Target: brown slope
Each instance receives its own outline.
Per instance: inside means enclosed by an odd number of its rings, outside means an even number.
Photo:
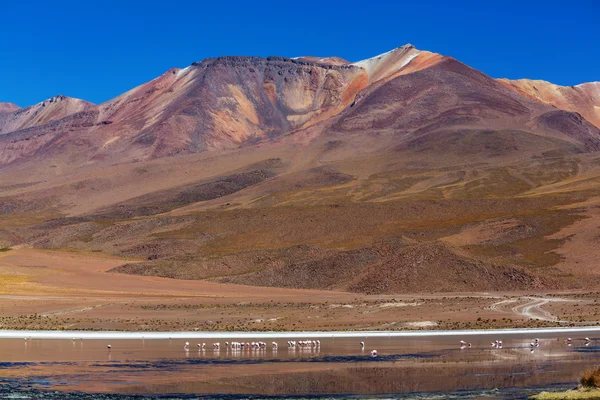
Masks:
[[[567,111],[580,113],[584,118],[600,129],[600,82],[585,83],[577,86],[559,86],[546,81],[523,79],[518,80],[498,79],[498,81],[507,87],[523,96]]]
[[[321,254],[310,261],[308,256],[298,260],[290,257],[288,262],[268,267],[256,272],[218,279],[219,282],[263,286],[320,289],[331,289],[372,294],[389,294],[424,291],[429,292],[489,290],[539,289],[553,287],[551,280],[537,277],[518,268],[508,268],[481,262],[460,256],[441,243],[409,244],[398,241],[389,241],[362,248],[335,254]],[[131,270],[137,268],[141,271],[149,267],[143,265],[127,267]],[[124,272],[132,272],[123,267]]]
[[[539,116],[535,122],[535,127],[546,132],[553,131],[560,135],[567,133],[570,139],[574,139],[579,143],[584,144],[583,148],[587,151],[600,151],[600,129],[590,123],[578,113],[561,110],[547,112]]]
[[[50,165],[56,165],[62,157],[66,163],[76,165],[86,161],[84,149],[92,148],[93,144],[83,136],[94,127],[98,112],[94,108],[72,114],[58,120],[41,125],[6,133],[0,136],[0,166],[9,164],[18,160],[27,159],[31,160],[30,168],[36,169],[36,165],[45,169]],[[51,160],[47,153],[55,155],[55,159]],[[52,149],[59,147],[59,151],[52,153]]]
[[[59,120],[65,117],[78,112],[93,109],[95,106],[91,103],[82,100],[60,95],[58,95],[47,100],[29,107],[14,110],[9,113],[3,113],[0,117],[0,135],[42,125]]]
[[[453,59],[446,59],[432,67],[396,78],[379,87],[357,102],[356,106],[344,113],[333,128],[345,131],[393,129],[407,132],[430,126],[434,123],[450,125],[461,123],[462,125],[475,124],[484,119],[519,118],[519,123],[527,122],[531,112],[523,98],[510,92],[485,75]]]
[[[575,123],[571,122],[578,116],[567,112],[556,114],[555,109],[520,96],[484,74],[450,58],[445,58],[432,66],[413,73],[398,76],[371,91],[367,90],[358,98],[355,106],[342,113],[338,121],[331,128],[333,132],[366,132],[389,138],[387,145],[395,144],[399,150],[420,151],[431,149],[441,155],[452,154],[478,153],[479,146],[501,145],[504,139],[494,132],[510,131],[524,133],[511,138],[523,144],[504,149],[526,157],[533,154],[564,147],[567,152],[595,151],[600,143],[600,131],[583,119]],[[467,131],[472,137],[468,140],[461,140]],[[490,156],[485,152],[480,152],[483,158]],[[471,135],[479,129],[481,135]],[[441,146],[435,145],[439,139]]]

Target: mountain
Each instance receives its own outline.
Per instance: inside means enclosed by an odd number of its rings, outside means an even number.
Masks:
[[[597,125],[598,86],[592,83],[568,88],[539,83],[494,79],[452,58],[405,45],[366,60],[350,62],[337,57],[223,57],[207,59],[182,69],[172,69],[154,79],[100,105],[63,97],[0,115],[0,247],[22,244],[38,247],[103,252],[144,261],[117,268],[114,272],[255,285],[343,290],[372,293],[468,290],[542,290],[558,288],[592,288],[600,283],[600,273],[593,266],[600,253],[589,227],[600,220],[600,130]]]
[[[555,129],[571,117],[567,114],[551,114],[554,106],[570,112],[579,112],[588,121],[595,122],[594,86],[590,86],[577,101],[565,102],[530,95],[516,83],[498,82],[450,58],[406,45],[372,58],[354,63],[337,58],[300,57],[296,59],[245,57],[223,57],[205,60],[183,69],[172,69],[159,77],[101,105],[95,106],[81,100],[58,96],[33,106],[0,116],[0,163],[7,164],[33,155],[51,157],[75,150],[78,161],[120,163],[175,155],[236,148],[242,145],[263,142],[314,127],[324,132],[331,126],[334,130],[379,129],[395,130],[396,145],[415,145],[426,130],[435,131],[437,126],[489,127],[507,129],[522,129],[543,137],[557,137],[569,144],[591,148],[597,146],[594,130],[585,123],[567,130]],[[378,103],[371,108],[353,105]],[[392,125],[388,115],[398,120]]]
[[[20,109],[18,107],[0,116],[0,135],[37,126],[44,125],[50,122],[59,120],[63,118],[81,111],[93,108],[93,104],[82,100],[68,97],[62,95],[58,95],[32,106]]]
[[[523,96],[539,102],[547,104],[560,109],[579,113],[588,121],[600,129],[600,82],[592,82],[570,87],[556,85],[546,81],[525,79],[517,80],[499,79],[498,81],[507,87]]]
[[[423,84],[413,80],[433,78],[434,74],[440,75],[438,81],[445,85],[443,98],[452,101],[440,124],[448,124],[449,112],[461,113],[464,120],[476,110],[455,107],[457,101],[479,101],[478,107],[493,113],[505,106],[512,111],[494,116],[494,124],[502,117],[512,118],[514,112],[522,115],[521,123],[531,123],[532,118],[545,119],[539,102],[527,102],[519,96],[512,98],[506,93],[490,99],[491,93],[499,93],[503,90],[490,79],[451,59],[406,45],[364,61],[350,63],[338,58],[301,57],[296,59],[244,57],[225,57],[204,60],[184,69],[172,69],[159,77],[99,106],[75,99],[59,96],[33,106],[0,117],[0,134],[8,134],[0,144],[0,161],[6,164],[41,151],[49,156],[62,153],[76,141],[78,158],[87,162],[105,160],[116,163],[188,153],[235,148],[246,143],[257,143],[325,123],[344,111],[348,112],[357,99],[368,97],[372,91],[377,91],[375,97],[383,99],[382,93],[391,88],[390,81],[399,82],[400,77],[410,75],[408,85]],[[421,128],[414,116],[436,110],[410,110],[412,122],[398,121],[404,130]],[[577,136],[589,146],[595,146],[593,138],[587,143],[586,133],[572,132],[568,141]],[[353,117],[343,116],[344,123],[337,123],[336,127],[349,128],[348,122]],[[472,88],[471,93],[448,94],[456,89]],[[421,107],[429,100],[424,99],[410,105],[414,108]],[[535,130],[540,133],[546,125],[544,121],[539,121]],[[431,91],[425,96],[438,97],[438,91]],[[580,110],[571,106],[567,111]],[[506,127],[515,125],[512,120]],[[422,122],[431,122],[426,117]]]
[[[20,107],[12,103],[6,102],[0,102],[0,114],[9,113],[13,112],[19,109]]]
[[[469,154],[485,155],[485,149],[478,146],[487,146],[489,150],[502,153],[514,151],[522,155],[526,151],[534,152],[553,148],[574,146],[580,151],[594,151],[600,149],[600,131],[584,119],[578,119],[579,124],[569,124],[570,120],[577,117],[567,112],[557,113],[553,109],[513,93],[489,77],[449,57],[428,68],[393,78],[371,91],[367,90],[359,99],[355,107],[345,112],[334,125],[332,129],[348,132],[368,131],[392,135],[397,141],[394,145],[404,148],[443,155],[447,152],[460,155]],[[515,138],[516,142],[510,144],[503,130],[522,130],[523,134]],[[486,133],[477,135],[467,143],[462,142],[463,138],[475,129]],[[562,145],[549,141],[550,138],[559,138],[564,141]],[[503,148],[489,148],[496,143],[500,146],[511,145]],[[561,124],[569,127],[563,130]]]
[[[253,57],[224,57],[202,61],[182,70],[174,69],[151,81],[97,107],[85,107],[62,119],[55,119],[54,124],[10,123],[8,117],[0,125],[3,133],[12,132],[0,146],[0,162],[8,163],[38,152],[41,148],[45,152],[62,152],[71,141],[85,142],[86,146],[80,150],[92,159],[117,158],[120,162],[137,158],[149,158],[237,147],[242,143],[270,138],[313,125],[334,115],[349,105],[357,93],[366,86],[366,74],[362,69],[347,65],[340,66],[312,63],[275,57],[264,59]],[[57,135],[61,136],[61,146],[56,148]],[[22,141],[30,141],[33,136],[36,142],[22,145]],[[12,153],[8,157],[2,153]]]

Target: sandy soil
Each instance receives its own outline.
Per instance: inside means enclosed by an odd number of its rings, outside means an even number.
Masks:
[[[369,295],[331,291],[267,288],[228,284],[115,274],[106,271],[130,260],[87,252],[73,252],[21,248],[0,253],[0,314],[0,326],[5,329],[76,329],[171,331],[224,331],[343,330],[452,329],[589,325],[598,322],[594,293],[573,292],[567,293],[547,293],[542,297],[533,297],[525,293],[426,293],[406,295]]]

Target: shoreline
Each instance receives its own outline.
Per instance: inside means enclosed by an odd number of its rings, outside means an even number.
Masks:
[[[274,331],[256,332],[195,331],[183,332],[155,332],[133,331],[85,331],[69,330],[59,331],[37,330],[0,330],[0,339],[91,339],[185,339],[202,338],[211,339],[240,338],[329,338],[390,337],[420,337],[453,336],[498,335],[545,334],[565,333],[563,334],[600,332],[600,326],[587,326],[585,327],[570,327],[499,329],[461,330],[429,330],[395,331],[293,331],[276,332]]]

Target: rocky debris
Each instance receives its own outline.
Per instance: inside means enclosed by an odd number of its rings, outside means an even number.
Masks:
[[[15,210],[17,207],[15,204],[6,202],[0,202],[0,214],[8,214]]]

